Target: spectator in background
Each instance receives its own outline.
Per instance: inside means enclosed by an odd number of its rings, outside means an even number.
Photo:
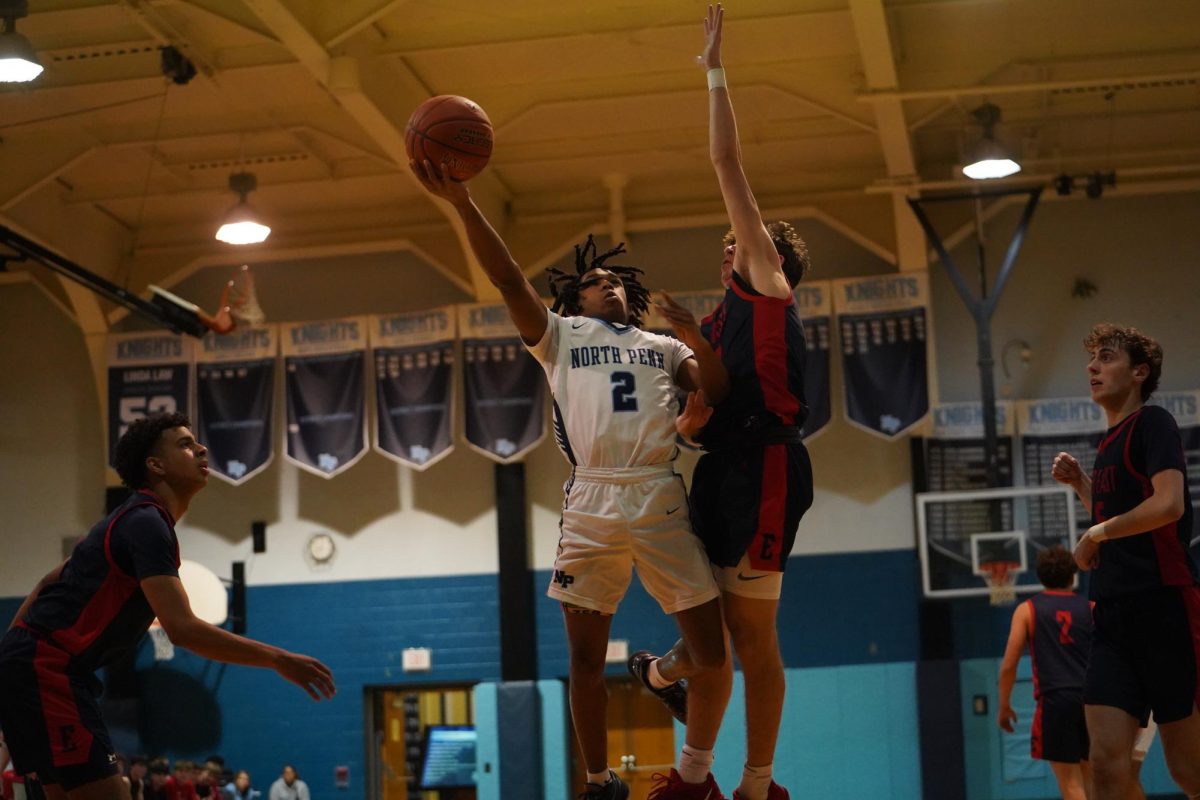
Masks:
[[[214,792],[214,796],[219,795],[221,788],[233,781],[233,772],[227,769],[225,760],[222,756],[214,754],[209,756],[205,760],[205,765],[212,777],[213,782],[216,788]]]
[[[239,770],[232,782],[225,786],[223,790],[224,800],[256,800],[261,797],[261,791],[251,788],[251,777],[247,770]]]
[[[168,800],[167,793],[167,783],[170,777],[170,767],[168,761],[164,758],[159,757],[150,761],[147,768],[149,782],[144,785],[143,793],[145,800]]]
[[[131,800],[144,800],[148,783],[148,766],[149,760],[146,755],[136,754],[130,757],[128,775]]]
[[[219,800],[221,783],[220,782],[220,770],[214,771],[208,761],[203,765],[197,765],[197,776],[195,782],[195,790],[197,797],[201,800]]]
[[[167,800],[197,800],[197,796],[193,776],[195,766],[194,762],[182,759],[175,762],[173,774],[168,779],[165,786]]]
[[[270,786],[268,800],[310,800],[310,794],[306,783],[300,779],[294,767],[290,764],[284,766],[280,777]]]

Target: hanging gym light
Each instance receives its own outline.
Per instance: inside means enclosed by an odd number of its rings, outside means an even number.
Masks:
[[[968,161],[962,171],[968,178],[979,180],[1007,177],[1020,171],[1021,167],[1012,157],[1011,153],[995,138],[995,127],[1001,117],[1001,110],[995,105],[988,102],[971,112],[973,119],[983,127],[982,137],[969,152]]]
[[[29,40],[16,31],[16,20],[28,15],[27,0],[0,0],[0,82],[7,83],[31,81],[41,74],[43,69]]]
[[[263,223],[256,212],[247,200],[247,195],[258,187],[254,173],[240,172],[231,175],[229,179],[229,188],[239,195],[239,200],[226,214],[215,238],[220,241],[236,245],[256,244],[265,241],[271,232],[270,227]]]

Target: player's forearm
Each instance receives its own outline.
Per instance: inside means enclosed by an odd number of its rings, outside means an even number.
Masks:
[[[999,674],[998,689],[1000,706],[1003,707],[1010,705],[1012,692],[1016,682],[1017,669],[1016,665],[1008,666],[1002,664]]]
[[[709,149],[711,162],[719,168],[723,165],[740,163],[740,149],[735,118],[728,90],[722,86],[709,90]],[[720,74],[724,78],[723,69]]]
[[[203,657],[221,662],[255,667],[274,668],[285,653],[279,648],[240,636],[198,619],[194,618],[190,621],[168,628],[167,633],[173,644],[191,651]]]
[[[725,400],[729,393],[730,387],[728,372],[719,356],[715,352],[707,340],[701,337],[687,337],[693,340],[684,342],[692,349],[697,362],[699,387],[703,392],[709,405],[715,405]]]
[[[1078,483],[1072,486],[1077,496],[1086,509],[1090,510],[1092,506],[1092,485],[1090,477],[1085,475]]]
[[[463,221],[471,248],[489,280],[503,292],[523,290],[526,280],[518,265],[511,255],[503,240],[475,203],[469,197],[465,203],[455,205],[456,210]]]
[[[1129,511],[1106,520],[1093,526],[1089,533],[1097,542],[1128,537],[1155,530],[1178,521],[1184,513],[1181,504],[1174,498],[1157,492]]]

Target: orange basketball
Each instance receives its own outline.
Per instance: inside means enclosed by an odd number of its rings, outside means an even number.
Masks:
[[[409,158],[418,162],[427,159],[436,166],[445,163],[449,164],[451,178],[460,181],[467,180],[480,172],[486,165],[492,152],[493,132],[491,123],[487,115],[479,105],[464,97],[452,95],[439,95],[426,100],[412,113],[406,127],[405,144]]]

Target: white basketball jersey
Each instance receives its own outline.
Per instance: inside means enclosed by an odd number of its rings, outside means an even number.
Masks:
[[[675,420],[679,410],[674,379],[681,364],[694,355],[689,347],[670,337],[647,332],[630,325],[619,325],[587,317],[562,317],[549,311],[547,331],[539,342],[528,348],[546,372],[553,398],[555,436],[562,452],[573,465],[594,468],[619,468],[659,464],[673,460],[677,455]]]

